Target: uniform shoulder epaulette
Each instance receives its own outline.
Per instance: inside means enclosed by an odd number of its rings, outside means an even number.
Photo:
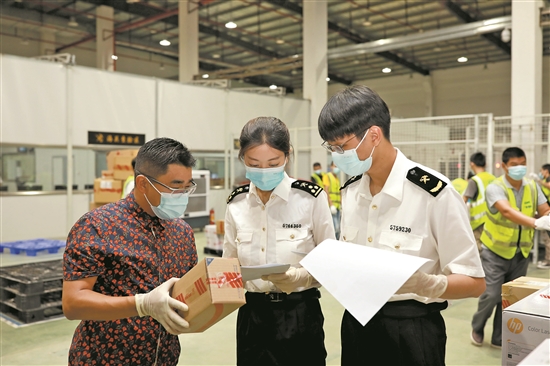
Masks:
[[[227,199],[227,203],[229,203],[238,195],[244,193],[248,193],[249,191],[249,184],[245,185],[238,187],[234,190],[232,192],[228,197]]]
[[[323,190],[323,188],[314,183],[308,181],[300,180],[295,180],[291,185],[292,189],[293,188],[299,189],[310,194],[315,197],[317,197]]]
[[[418,167],[414,167],[408,171],[407,175],[407,179],[435,197],[440,193],[447,184],[447,183],[443,181],[433,174],[429,173]]]
[[[356,175],[347,180],[341,188],[340,186],[340,190],[342,190],[344,189],[351,184],[361,179],[362,177],[362,175]]]

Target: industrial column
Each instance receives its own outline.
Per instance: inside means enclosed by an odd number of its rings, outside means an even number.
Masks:
[[[179,25],[179,82],[188,82],[193,80],[193,76],[198,74],[199,70],[198,25],[198,6],[196,1],[179,1],[179,13],[178,17]]]
[[[526,127],[533,124],[536,120],[533,116],[542,112],[542,29],[540,25],[540,9],[544,5],[542,1],[512,1],[512,52],[511,63],[512,67],[511,84],[512,145],[520,147],[525,151],[527,158],[528,172],[537,172],[542,162],[535,160],[535,152],[540,156],[540,146],[535,146],[535,141],[540,139],[542,131],[540,122],[535,130]]]
[[[310,140],[311,152],[310,169],[312,169],[311,165],[315,162],[320,162],[325,170],[327,169],[327,153],[321,146],[322,141],[318,133],[318,118],[321,110],[327,100],[327,83],[326,79],[328,74],[327,53],[328,24],[327,9],[327,4],[326,0],[321,0],[317,1],[303,1],[303,98],[311,101],[310,114],[310,126],[312,127]]]
[[[99,69],[111,71],[115,71],[115,61],[113,57],[115,54],[114,17],[114,12],[113,7],[102,5],[96,8],[96,67]]]

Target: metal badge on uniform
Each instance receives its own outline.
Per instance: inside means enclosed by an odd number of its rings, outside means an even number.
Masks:
[[[227,203],[229,203],[238,195],[243,193],[247,193],[249,190],[249,184],[247,184],[239,187],[232,191],[232,192],[227,199]]]
[[[434,175],[425,171],[418,167],[416,167],[409,170],[407,175],[407,179],[424,190],[429,193],[435,198],[443,189],[447,184],[447,183],[443,181]]]
[[[301,190],[308,193],[313,196],[316,197],[323,191],[323,188],[314,183],[307,181],[301,180],[297,180],[292,183],[291,187],[294,188]]]

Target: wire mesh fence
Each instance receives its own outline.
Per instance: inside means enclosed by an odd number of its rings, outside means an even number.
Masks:
[[[537,172],[543,164],[550,163],[549,131],[550,114],[521,117],[495,117],[491,114],[466,115],[397,119],[391,120],[391,142],[413,161],[431,168],[445,175],[451,180],[458,178],[467,178],[470,169],[469,160],[471,155],[476,152],[481,152],[486,155],[488,171],[498,176],[502,174],[502,153],[506,148],[514,146],[520,147],[526,152],[529,172]],[[303,168],[309,167],[309,152],[322,147],[311,145],[313,127],[292,128],[292,140],[296,153],[295,159],[308,160],[307,164],[296,164]],[[329,155],[326,161],[330,161]]]

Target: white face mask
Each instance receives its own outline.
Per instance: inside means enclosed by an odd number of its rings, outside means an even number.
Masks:
[[[161,219],[168,220],[178,218],[182,216],[186,209],[188,204],[189,194],[182,193],[176,194],[161,192],[151,183],[147,177],[145,177],[149,182],[154,189],[159,193],[161,197],[160,204],[157,206],[153,206],[148,199],[146,195],[144,195],[151,208],[156,216]]]
[[[376,146],[374,146],[369,157],[363,161],[360,160],[357,154],[357,149],[365,139],[370,129],[368,129],[361,141],[354,149],[346,150],[341,154],[336,152],[332,152],[332,158],[335,164],[345,173],[352,176],[362,175],[370,169],[372,165],[372,157],[374,150]]]

